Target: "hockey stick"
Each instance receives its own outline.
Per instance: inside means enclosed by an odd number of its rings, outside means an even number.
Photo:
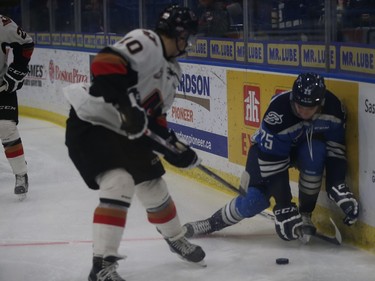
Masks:
[[[331,223],[334,227],[335,231],[335,236],[328,236],[318,232],[316,232],[315,236],[320,239],[331,243],[337,245],[341,245],[342,241],[342,237],[340,232],[338,228],[331,217],[329,218]]]
[[[178,154],[182,152],[176,147],[171,144],[161,137],[150,130],[148,129],[146,129],[145,134],[147,136],[154,141],[159,144],[165,147],[171,151],[172,152]]]
[[[240,195],[244,196],[247,194],[242,190],[238,189],[228,182],[212,171],[200,163],[197,167],[199,169],[206,174],[219,182],[232,191],[233,191]],[[153,132],[149,130],[146,130],[145,134],[150,138],[156,142],[162,145],[171,151],[177,154],[182,152],[178,149],[178,148],[171,144],[161,137]]]
[[[232,191],[233,191],[242,196],[246,196],[246,194],[241,188],[237,188],[232,185],[215,173],[203,165],[201,164],[200,164],[196,167],[206,174],[219,182],[226,187]]]
[[[241,188],[237,188],[215,173],[201,164],[196,167],[203,172],[210,176],[229,189],[242,196],[246,196],[246,193]],[[335,236],[329,236],[324,234],[317,231],[314,235],[316,237],[327,242],[337,245],[341,245],[342,241],[342,237],[340,232],[331,217],[330,220],[335,230]],[[178,148],[174,146],[158,135],[149,130],[144,133],[151,139],[167,148],[171,151],[175,153],[182,153]],[[274,220],[274,215],[267,212],[263,211],[259,214],[266,218]]]

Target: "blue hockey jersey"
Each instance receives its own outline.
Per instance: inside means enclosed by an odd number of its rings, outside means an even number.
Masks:
[[[318,139],[325,142],[326,146],[326,170],[336,170],[331,181],[344,181],[346,172],[345,141],[345,132],[346,112],[344,107],[340,100],[331,92],[327,90],[325,96],[325,100],[320,111],[315,114],[312,119],[307,121],[300,118],[295,113],[290,91],[285,92],[277,95],[272,98],[268,108],[265,113],[260,127],[252,137],[253,143],[258,145],[260,151],[258,160],[261,174],[263,178],[271,177],[285,171],[290,167],[291,163],[290,155],[293,148],[304,142],[308,142],[309,152],[310,157],[313,159],[314,155],[313,139]]]

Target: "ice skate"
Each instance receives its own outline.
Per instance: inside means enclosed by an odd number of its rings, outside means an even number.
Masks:
[[[210,218],[203,220],[187,223],[182,227],[185,231],[185,237],[189,238],[212,233],[212,232],[219,231],[233,224],[228,223],[228,217],[224,222],[224,216],[227,216],[226,215],[225,211],[226,207],[224,207],[215,212]]]
[[[185,237],[188,238],[196,237],[197,236],[209,234],[213,232],[215,230],[213,230],[209,219],[204,220],[187,223],[182,227],[186,229],[185,233]]]
[[[118,265],[117,261],[123,258],[113,256],[109,256],[105,258],[99,257],[93,257],[93,266],[90,272],[88,279],[90,281],[125,281],[125,279],[121,278],[117,272],[116,270],[118,266]]]
[[[15,176],[16,180],[14,192],[19,198],[20,201],[23,201],[26,197],[26,195],[28,191],[28,175],[26,174],[22,174],[24,175],[17,175]]]
[[[203,260],[205,256],[205,253],[200,246],[190,243],[184,236],[184,232],[182,232],[182,233],[174,237],[169,238],[165,238],[165,239],[169,246],[171,251],[175,253],[182,259],[189,262],[197,264],[204,267],[206,266],[205,262]]]
[[[301,213],[302,221],[303,221],[302,230],[302,236],[300,237],[300,241],[305,244],[309,242],[312,236],[316,234],[316,228],[312,222],[311,217],[312,214],[310,213]]]

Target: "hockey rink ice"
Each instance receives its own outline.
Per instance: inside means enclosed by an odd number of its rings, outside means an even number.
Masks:
[[[69,158],[64,143],[64,128],[48,122],[22,117],[19,126],[29,170],[29,195],[22,203],[13,193],[14,179],[4,155],[0,155],[0,281],[77,281],[86,280],[91,267],[92,252],[91,247],[91,229],[92,213],[98,202],[97,192],[89,190],[82,181]],[[155,229],[147,220],[145,211],[135,197],[128,215],[128,221],[119,252],[128,257],[119,263],[118,273],[128,281],[319,281],[375,281],[375,255],[346,245],[336,246],[313,238],[309,245],[303,245],[299,241],[287,242],[278,238],[274,230],[273,222],[260,216],[245,220],[238,224],[212,235],[190,240],[202,246],[206,253],[206,268],[186,263],[170,252],[166,243]],[[168,171],[165,178],[176,205],[182,223],[207,217],[230,200],[230,196]],[[274,260],[280,257],[289,258],[289,265],[277,265]]]

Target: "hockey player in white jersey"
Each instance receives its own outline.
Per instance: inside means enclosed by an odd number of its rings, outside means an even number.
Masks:
[[[167,128],[166,113],[173,103],[176,89],[180,80],[181,70],[176,58],[184,53],[191,35],[197,32],[197,21],[193,13],[187,8],[172,5],[164,10],[161,14],[155,31],[142,29],[137,29],[130,32],[118,42],[101,50],[95,57],[91,66],[93,80],[91,85],[77,84],[64,89],[65,94],[72,107],[67,123],[66,134],[66,143],[70,157],[89,188],[99,190],[99,204],[93,214],[93,265],[88,279],[92,281],[100,281],[124,280],[116,271],[117,261],[124,258],[119,254],[118,250],[126,223],[127,213],[135,193],[146,210],[148,219],[165,239],[171,251],[187,261],[202,264],[205,254],[201,247],[190,243],[184,236],[174,202],[169,193],[165,182],[162,177],[165,171],[157,153],[163,154],[166,161],[179,168],[191,168],[196,166],[200,161],[195,152],[188,146],[179,141],[173,131]],[[174,154],[155,143],[145,135],[149,129],[180,149],[182,153]]]
[[[0,136],[5,153],[7,159],[15,176],[16,181],[14,191],[21,201],[25,198],[28,191],[28,179],[27,170],[22,141],[17,127],[18,121],[18,103],[16,91],[22,87],[24,79],[28,72],[28,66],[34,47],[33,39],[12,20],[8,17],[0,15],[0,43],[1,47],[0,54]],[[7,52],[11,48],[13,52],[13,61],[7,66]]]

